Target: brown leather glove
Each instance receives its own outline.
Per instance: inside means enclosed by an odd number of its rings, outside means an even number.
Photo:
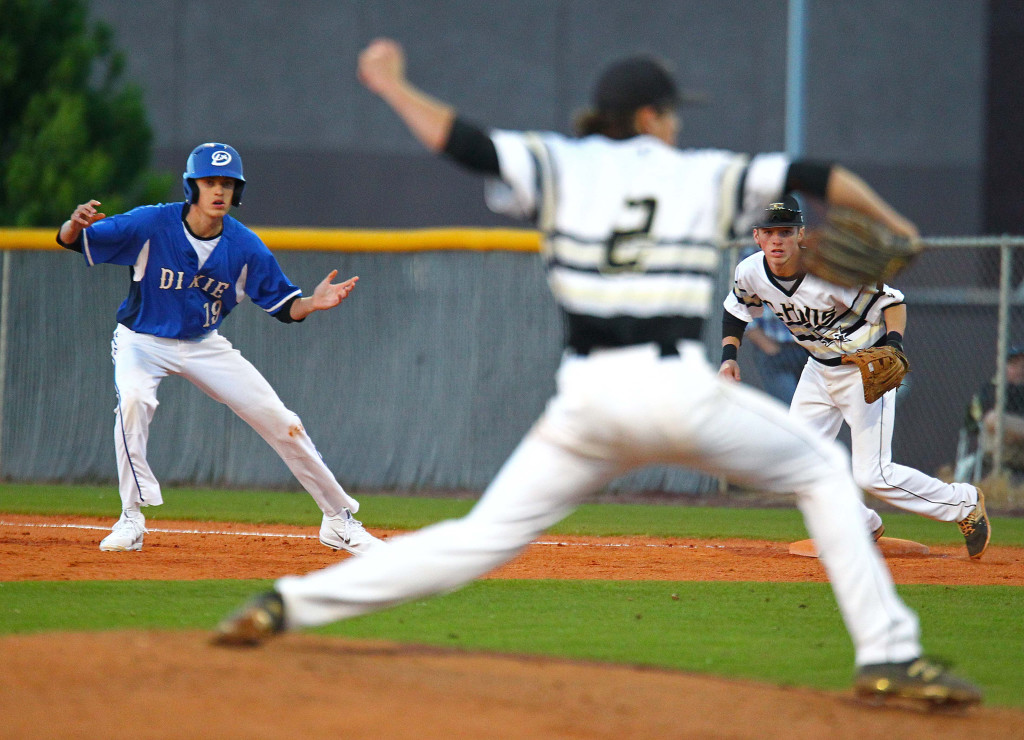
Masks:
[[[878,347],[864,348],[842,357],[842,364],[857,364],[863,383],[865,401],[870,404],[876,401],[888,391],[898,387],[909,370],[909,362],[904,353],[893,346],[886,345]]]

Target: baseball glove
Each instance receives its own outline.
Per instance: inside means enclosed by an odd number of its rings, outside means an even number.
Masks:
[[[893,346],[886,345],[878,347],[865,348],[843,356],[842,364],[857,364],[863,383],[865,401],[869,404],[874,402],[888,391],[898,387],[909,370],[909,362],[904,353]]]
[[[855,287],[885,282],[904,269],[922,250],[919,242],[897,235],[880,223],[856,211],[847,208],[833,207],[826,214],[824,224],[808,231],[801,252],[801,269],[830,282],[847,287]]]

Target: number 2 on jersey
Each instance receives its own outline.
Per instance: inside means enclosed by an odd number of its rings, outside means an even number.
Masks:
[[[645,248],[651,243],[650,232],[657,206],[655,198],[626,200],[626,213],[629,221],[636,223],[637,227],[630,229],[615,229],[606,243],[606,260],[607,270],[611,272],[635,270],[640,266],[640,259]]]

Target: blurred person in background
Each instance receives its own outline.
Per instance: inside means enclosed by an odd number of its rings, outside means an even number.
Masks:
[[[1006,372],[1005,405],[1003,417],[1002,465],[1016,478],[1024,477],[1024,346],[1011,347],[1007,357]],[[979,477],[986,475],[991,468],[997,442],[996,429],[998,414],[996,407],[996,379],[994,378],[982,385],[971,399],[966,420],[967,431],[978,436],[978,449],[975,454],[961,461],[957,468],[956,480],[971,480],[977,463]],[[978,461],[975,455],[982,455]]]

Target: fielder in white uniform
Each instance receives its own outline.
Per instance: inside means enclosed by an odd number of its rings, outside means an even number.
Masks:
[[[804,232],[803,214],[793,198],[769,205],[764,217],[753,229],[753,237],[761,250],[737,264],[733,289],[725,299],[723,323],[723,360],[719,374],[734,381],[741,378],[735,355],[747,324],[768,310],[775,314],[809,353],[790,407],[790,415],[804,421],[830,441],[835,439],[844,420],[850,427],[853,478],[862,489],[898,507],[936,520],[959,523],[970,557],[981,558],[989,542],[990,528],[981,491],[968,483],[946,483],[917,470],[892,462],[891,446],[895,419],[896,389],[871,404],[865,402],[863,380],[856,364],[842,364],[842,356],[863,348],[889,343],[901,350],[907,315],[903,293],[887,285],[845,288],[799,271],[799,251]],[[877,540],[885,530],[878,512],[862,504],[862,519]]]
[[[227,213],[240,203],[245,182],[240,154],[232,147],[217,143],[202,144],[190,154],[183,177],[186,202],[140,207],[110,218],[98,212],[96,199],[78,206],[59,231],[57,241],[66,248],[82,253],[88,265],[107,263],[128,266],[131,278],[129,294],[119,308],[112,346],[116,391],[115,436],[122,514],[100,546],[103,551],[138,551],[144,543],[145,519],[140,507],[163,504],[160,486],[147,461],[147,444],[160,381],[169,374],[183,376],[214,399],[228,406],[272,446],[323,511],[319,540],[326,546],[361,554],[382,543],[352,517],[360,504],[345,492],[323,461],[297,415],[287,408],[264,377],[217,330],[230,311],[247,297],[271,315],[286,323],[301,321],[313,312],[335,308],[354,289],[357,276],[335,285],[336,270],[331,272],[307,298],[284,274],[273,255],[257,235]]]
[[[614,478],[634,468],[655,463],[673,463],[731,477],[778,492],[796,492],[798,504],[817,543],[856,649],[861,684],[875,686],[881,674],[907,686],[911,664],[921,664],[917,619],[897,596],[887,569],[859,521],[860,492],[850,476],[843,450],[787,416],[785,407],[756,390],[717,379],[698,340],[710,310],[719,255],[714,244],[733,223],[747,226],[798,177],[816,177],[817,168],[790,162],[781,153],[749,157],[726,151],[676,149],[677,89],[667,70],[652,58],[632,58],[610,67],[597,85],[594,114],[581,123],[588,135],[572,139],[555,133],[485,132],[411,85],[404,75],[404,54],[396,41],[376,40],[360,55],[359,76],[366,86],[389,103],[426,147],[488,176],[487,202],[496,210],[529,219],[542,229],[549,284],[567,322],[567,343],[555,397],[466,518],[444,522],[398,538],[364,557],[303,576],[283,578],[219,625],[216,642],[252,645],[281,630],[325,624],[457,588],[514,558],[531,541]],[[969,702],[979,699],[977,689],[937,668],[928,683]]]

